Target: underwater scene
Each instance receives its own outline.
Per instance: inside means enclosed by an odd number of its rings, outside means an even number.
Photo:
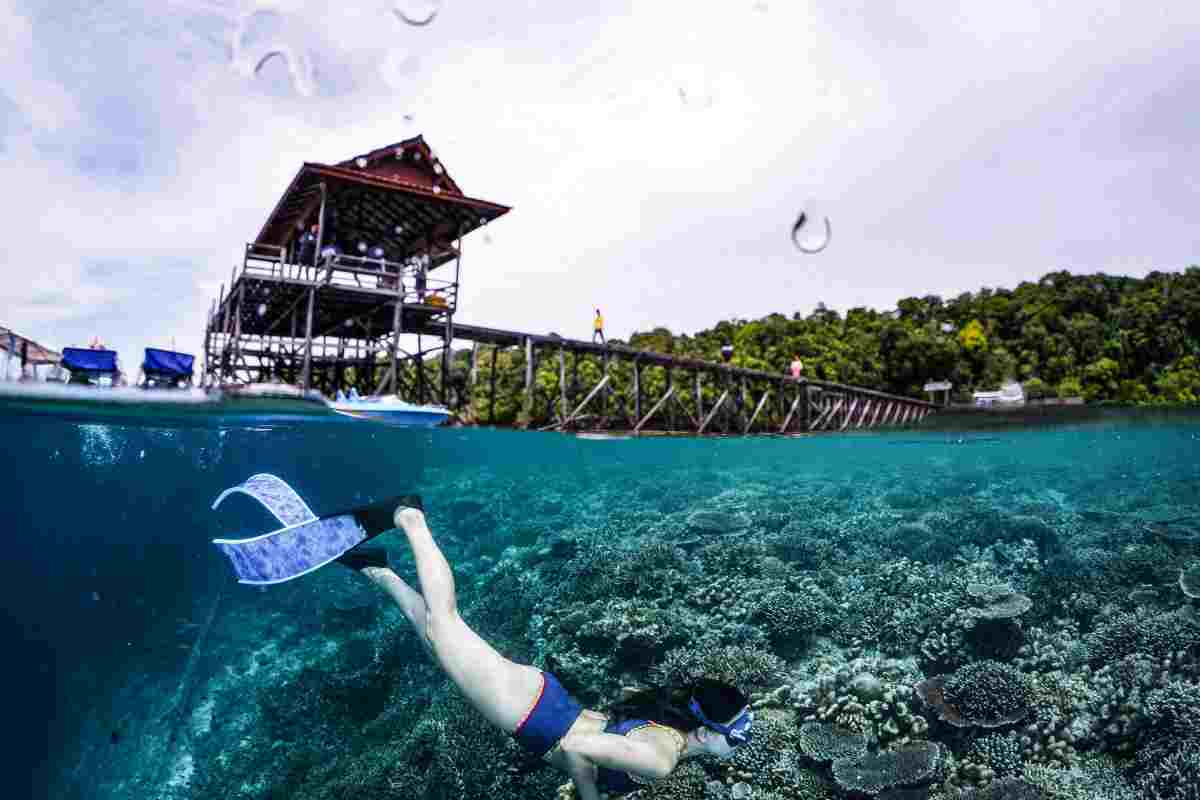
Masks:
[[[816,800],[820,798],[1070,798],[1182,800],[1200,792],[1200,413],[1093,411],[1075,423],[971,428],[932,418],[918,430],[803,437],[601,439],[485,429],[402,430],[361,423],[115,424],[10,416],[3,423],[13,467],[2,489],[7,550],[2,577],[9,795],[71,799],[256,800],[362,798],[568,798],[569,776],[538,761],[476,711],[439,669],[399,607],[369,582],[336,562],[283,584],[241,585],[213,538],[259,536],[280,527],[263,506],[237,495],[211,508],[220,493],[264,472],[285,480],[318,516],[411,492],[421,494],[429,527],[453,569],[462,619],[507,658],[551,672],[584,707],[604,712],[629,687],[678,684],[709,676],[741,688],[754,711],[753,737],[724,760],[701,754],[631,795],[648,800]],[[378,537],[399,576],[419,586],[405,535],[393,530]]]

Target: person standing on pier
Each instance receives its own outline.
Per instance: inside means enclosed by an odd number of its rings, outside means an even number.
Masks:
[[[799,380],[801,377],[803,369],[803,363],[799,354],[797,353],[791,363],[790,367],[791,375],[794,379]]]
[[[596,341],[597,336],[599,337],[601,344],[606,344],[603,328],[604,324],[600,309],[596,307],[595,312],[595,316],[593,324],[593,332],[592,343]]]
[[[316,248],[318,227],[316,223],[313,223],[308,230],[300,237],[297,258],[297,263],[308,266],[313,265],[316,253]]]

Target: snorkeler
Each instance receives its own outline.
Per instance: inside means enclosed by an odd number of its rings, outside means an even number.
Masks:
[[[570,776],[581,800],[599,800],[599,791],[618,796],[669,775],[683,758],[705,753],[725,759],[749,739],[753,716],[746,697],[736,687],[714,680],[700,680],[692,686],[641,691],[612,706],[611,716],[582,708],[552,674],[504,658],[465,623],[458,613],[455,584],[451,568],[427,526],[420,497],[404,497],[394,515],[395,526],[405,532],[415,560],[421,591],[417,591],[390,569],[385,549],[359,546],[337,560],[364,575],[390,595],[410,621],[424,645],[469,702],[491,723],[512,735],[524,748]]]

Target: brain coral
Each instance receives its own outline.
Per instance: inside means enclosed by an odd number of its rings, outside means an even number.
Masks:
[[[950,675],[931,678],[915,686],[920,697],[947,722],[958,727],[998,727],[1016,722],[1027,716],[1032,707],[1033,693],[1026,677],[1015,668],[992,661],[982,661],[964,666]]]

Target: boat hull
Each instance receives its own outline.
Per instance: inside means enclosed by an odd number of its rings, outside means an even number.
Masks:
[[[331,403],[330,407],[337,413],[348,417],[396,426],[409,427],[434,427],[446,421],[451,414],[448,410],[431,407],[414,406],[389,408],[385,406],[373,408],[374,403]]]

